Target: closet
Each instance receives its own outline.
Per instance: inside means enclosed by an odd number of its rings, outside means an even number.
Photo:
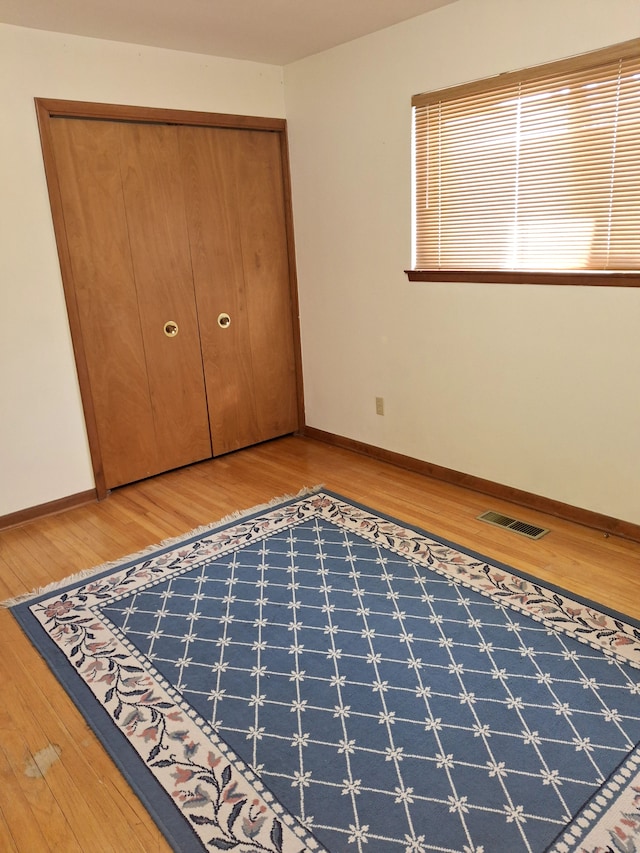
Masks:
[[[47,101],[37,101],[44,157],[67,304],[98,492],[297,430],[301,419],[300,364],[284,121]]]

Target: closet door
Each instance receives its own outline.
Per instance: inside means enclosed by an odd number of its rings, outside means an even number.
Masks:
[[[166,470],[188,464],[211,456],[211,445],[199,332],[183,192],[179,166],[178,128],[165,125],[122,123],[120,127],[120,155],[124,196],[141,328],[154,424],[159,470]]]
[[[87,369],[105,487],[110,488],[212,455],[181,185],[176,176],[177,141],[174,128],[113,122],[70,119],[52,119],[51,132],[83,352]],[[179,331],[173,338],[165,335],[165,324],[172,321]]]
[[[80,325],[79,330],[89,381],[103,473],[107,488],[147,476],[157,470],[154,423],[140,323],[120,172],[119,151],[119,125],[114,123],[61,119],[52,119],[50,127],[63,209],[65,234],[73,280],[73,293]]]
[[[284,189],[280,135],[268,131],[194,127],[179,128],[188,225],[214,456],[297,430],[298,426],[297,396]]]

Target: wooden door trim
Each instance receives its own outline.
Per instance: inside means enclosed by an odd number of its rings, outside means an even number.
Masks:
[[[57,117],[127,121],[139,123],[167,123],[171,124],[242,129],[248,129],[284,132],[286,128],[286,119],[213,113],[196,111],[74,101],[58,99],[35,98],[37,109],[44,111],[48,118]]]
[[[54,229],[85,421],[98,500],[109,494],[105,482],[100,445],[84,344],[76,298],[76,292],[64,221],[61,195],[50,127],[53,118],[71,118],[172,124],[220,128],[269,131],[279,134],[283,168],[290,297],[294,338],[296,385],[298,416],[298,431],[304,427],[304,403],[302,379],[302,363],[292,209],[286,119],[181,110],[39,98],[34,98]]]
[[[61,192],[59,186],[50,122],[53,115],[43,101],[35,99],[36,109],[45,171],[66,305],[86,427],[97,496],[99,500],[105,498],[108,492],[106,487],[95,412],[91,392],[91,387],[85,348],[76,296],[76,291],[70,254],[66,236]]]
[[[285,129],[281,136],[281,144],[282,172],[284,184],[285,225],[286,231],[292,317],[293,340],[297,396],[298,418],[298,433],[304,431],[305,423],[304,394],[302,359],[302,351],[299,314],[299,305],[295,251],[292,194],[291,185],[288,137]]]

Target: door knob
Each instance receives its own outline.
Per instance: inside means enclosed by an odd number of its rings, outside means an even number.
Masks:
[[[175,337],[178,333],[179,329],[177,324],[173,321],[167,321],[164,325],[164,334],[168,337]]]
[[[219,326],[224,329],[228,328],[231,322],[230,316],[226,313],[219,313],[217,320]]]

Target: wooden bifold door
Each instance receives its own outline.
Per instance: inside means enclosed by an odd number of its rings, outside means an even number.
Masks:
[[[135,109],[37,100],[47,176],[72,333],[98,492],[297,430],[301,419],[300,362],[284,128],[283,121],[172,113],[169,123],[165,111]]]

